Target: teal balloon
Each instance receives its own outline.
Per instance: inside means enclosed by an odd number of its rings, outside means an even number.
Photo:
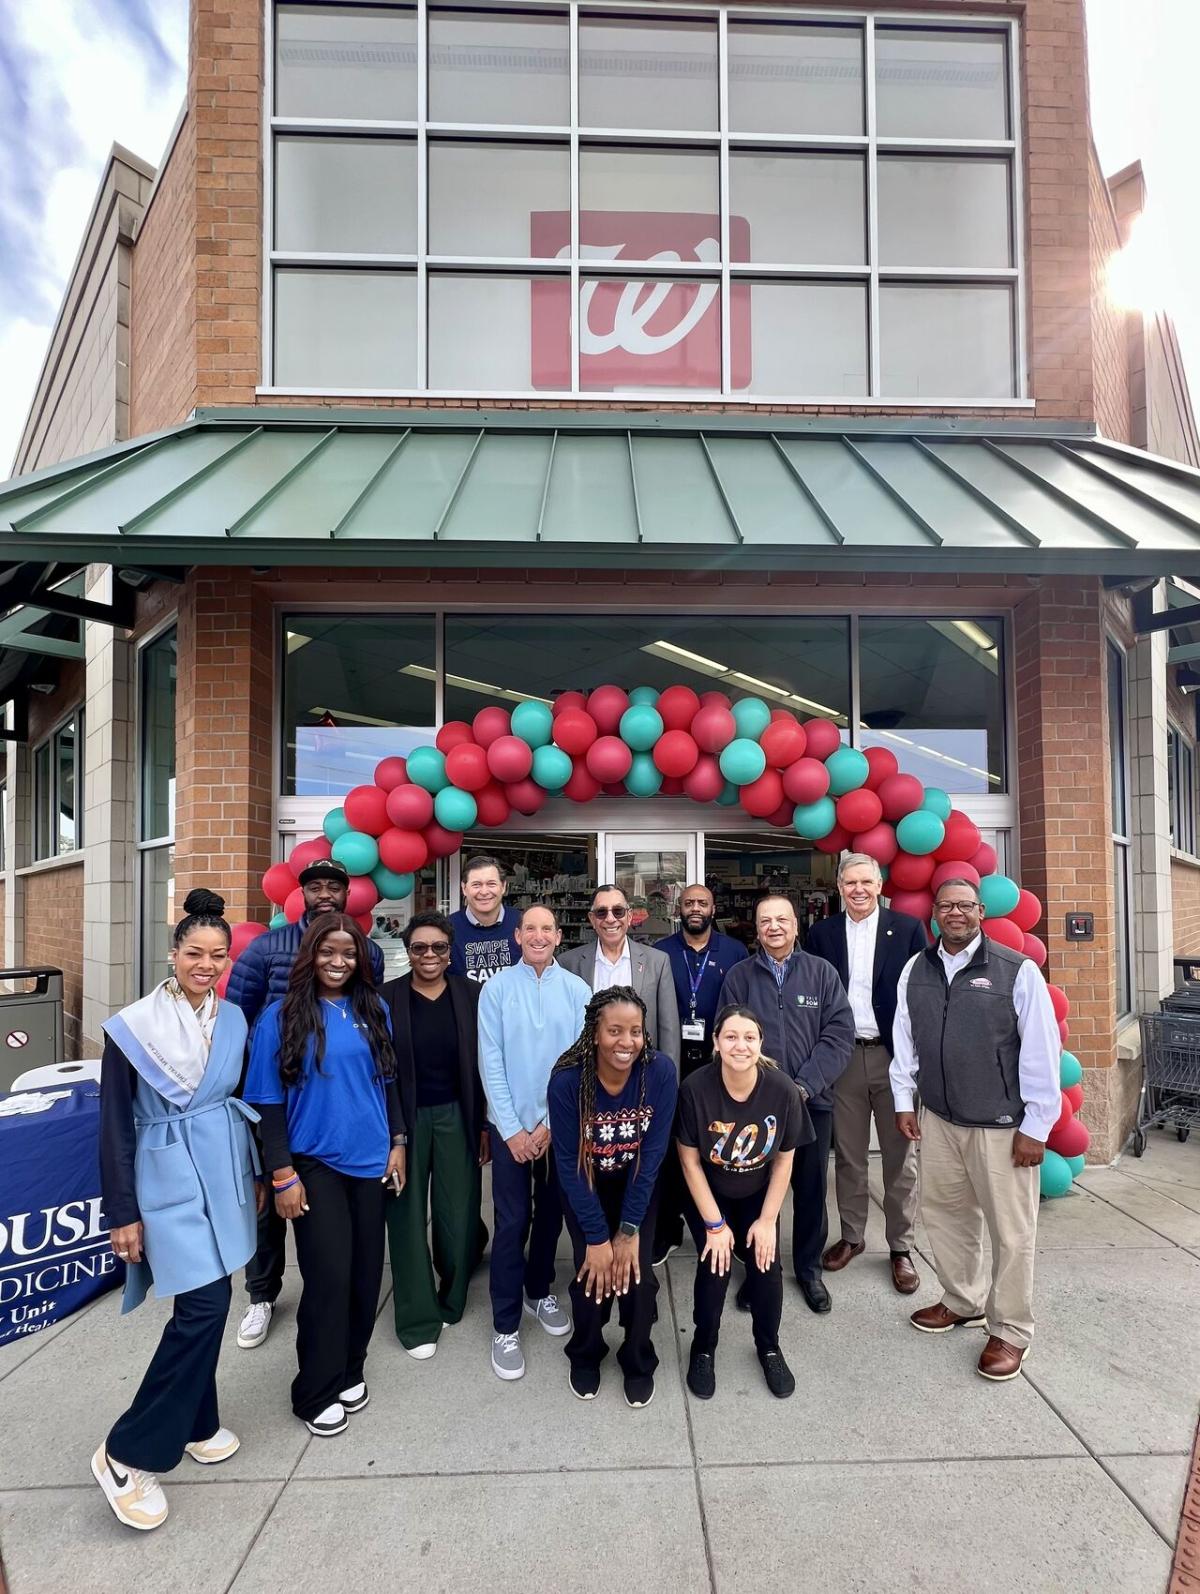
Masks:
[[[511,733],[535,749],[550,743],[553,724],[553,716],[550,707],[542,703],[529,701],[520,703],[513,711],[511,717]]]
[[[994,918],[1005,916],[1018,906],[1020,895],[1020,889],[1016,883],[1007,876],[997,874],[983,877],[980,887],[980,897],[987,916]]]
[[[351,831],[353,827],[346,818],[342,807],[338,806],[328,812],[323,821],[323,833],[331,843]]]
[[[661,787],[664,777],[655,764],[650,752],[639,751],[634,753],[632,766],[624,782],[627,791],[632,795],[638,797],[647,797],[656,794]]]
[[[847,746],[843,746],[834,750],[824,762],[829,775],[829,794],[835,798],[864,786],[870,772],[869,762],[861,751]]]
[[[420,786],[435,795],[450,785],[446,774],[444,754],[436,747],[424,746],[414,750],[407,758],[407,777],[410,783]]]
[[[1039,1171],[1040,1177],[1040,1192],[1043,1197],[1050,1199],[1065,1195],[1073,1182],[1072,1170],[1067,1160],[1057,1153],[1047,1148]]]
[[[716,800],[716,805],[726,807],[734,806],[739,802],[740,796],[738,785],[727,780],[725,786]]]
[[[412,894],[415,887],[415,876],[410,872],[398,873],[381,864],[372,871],[371,878],[379,891],[382,899],[392,901],[402,900]]]
[[[1065,1090],[1081,1083],[1083,1076],[1082,1066],[1078,1058],[1072,1052],[1064,1050],[1061,1055],[1060,1064],[1060,1087]]]
[[[548,792],[560,791],[570,778],[573,767],[571,756],[553,744],[534,749],[532,769],[532,777],[536,784]]]
[[[738,736],[757,742],[771,721],[771,710],[765,701],[756,697],[745,697],[732,704],[732,712],[737,728]]]
[[[836,824],[836,812],[834,801],[826,795],[811,804],[799,805],[794,809],[793,822],[796,832],[807,839],[818,840],[829,834]]]
[[[436,793],[434,801],[434,810],[436,822],[448,831],[461,832],[474,826],[479,815],[475,796],[452,786],[446,786]]]
[[[660,694],[658,690],[646,685],[634,687],[628,694],[631,705],[647,705],[652,707],[656,704]]]
[[[269,929],[274,930],[282,928],[287,925],[289,921],[285,912],[281,911],[273,915],[269,922]]]
[[[933,813],[944,822],[948,819],[952,808],[951,798],[944,790],[934,787],[926,787],[921,810]]]
[[[740,736],[726,745],[718,758],[721,771],[728,781],[739,787],[752,783],[762,775],[766,767],[766,755],[756,741],[744,736]]]
[[[913,855],[925,855],[934,851],[944,839],[945,829],[943,821],[933,812],[922,808],[902,817],[896,825],[896,838],[902,850]]]
[[[1073,1179],[1077,1179],[1084,1170],[1086,1163],[1086,1159],[1085,1154],[1081,1153],[1075,1156],[1064,1159],[1071,1171]]]
[[[633,704],[622,715],[619,724],[620,738],[636,753],[648,753],[663,734],[664,725],[661,717],[655,708],[648,704]]]
[[[378,844],[375,838],[364,833],[351,830],[340,836],[332,844],[332,857],[344,865],[350,875],[368,875],[378,866],[379,860]]]

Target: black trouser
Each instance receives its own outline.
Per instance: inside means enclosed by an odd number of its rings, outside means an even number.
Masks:
[[[276,1214],[273,1200],[268,1200],[267,1206],[257,1219],[257,1250],[245,1269],[245,1283],[246,1291],[252,1303],[274,1303],[281,1292],[285,1267],[287,1222]]]
[[[616,1357],[626,1378],[651,1377],[659,1364],[651,1336],[656,1314],[657,1281],[652,1262],[654,1245],[657,1193],[652,1198],[639,1232],[640,1283],[630,1282],[629,1293],[599,1302],[584,1295],[584,1286],[574,1277],[570,1287],[574,1330],[564,1350],[572,1365],[597,1370],[608,1353],[603,1331],[611,1316],[614,1299],[618,1302],[618,1317],[625,1336]],[[608,1225],[610,1237],[616,1235],[621,1219],[621,1210],[629,1175],[596,1175],[596,1188]],[[583,1266],[588,1243],[568,1202],[564,1201],[566,1223],[573,1243],[575,1276]]]
[[[796,1149],[792,1168],[793,1220],[792,1246],[794,1271],[798,1281],[814,1283],[821,1279],[821,1257],[828,1241],[828,1225],[826,1205],[828,1163],[832,1140],[833,1116],[831,1108],[813,1106],[810,1102],[808,1109],[816,1137],[814,1141]]]
[[[225,1277],[174,1297],[173,1316],[165,1327],[156,1350],[130,1407],[115,1423],[105,1443],[109,1457],[125,1465],[156,1473],[169,1471],[181,1462],[186,1444],[211,1438],[220,1427],[215,1373],[232,1294],[231,1278]]]
[[[779,1237],[776,1223],[776,1253],[772,1263],[764,1272],[755,1263],[753,1247],[747,1242],[747,1232],[761,1214],[768,1187],[766,1183],[758,1192],[741,1198],[714,1196],[731,1230],[737,1251],[745,1257],[745,1289],[752,1316],[754,1342],[759,1351],[777,1348],[782,1309],[782,1271],[778,1250]],[[694,1348],[715,1354],[730,1274],[716,1275],[708,1258],[698,1263],[694,1288]],[[702,1252],[708,1235],[695,1204],[689,1198],[685,1213],[698,1253]]]
[[[551,1293],[555,1274],[555,1254],[562,1227],[562,1205],[552,1148],[532,1162],[520,1163],[514,1158],[498,1128],[491,1126],[494,1225],[489,1278],[494,1333],[509,1334],[519,1331],[522,1312],[522,1290],[533,1301]]]
[[[673,1246],[678,1247],[683,1240],[685,1212],[689,1199],[675,1144],[673,1140],[661,1166],[658,1184],[658,1214],[655,1233],[655,1252],[660,1255]],[[698,1068],[712,1061],[712,1047],[706,1042],[684,1042],[681,1049],[680,1078],[684,1079]]]
[[[303,1183],[309,1211],[292,1223],[303,1287],[297,1313],[297,1356],[299,1369],[292,1386],[292,1407],[297,1416],[310,1420],[339,1399],[340,1393],[362,1381],[364,1363],[375,1324],[384,1262],[386,1193],[379,1178],[355,1178],[340,1173],[320,1161],[298,1154],[292,1159]]]

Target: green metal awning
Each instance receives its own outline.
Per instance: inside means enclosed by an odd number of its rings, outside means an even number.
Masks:
[[[359,567],[472,564],[489,567],[806,568],[826,570],[1200,575],[1200,472],[1069,428],[1047,430],[1045,423],[861,421],[750,416],[315,409],[204,410],[180,427],[0,487],[0,558],[15,562],[91,560],[132,567],[235,563]]]

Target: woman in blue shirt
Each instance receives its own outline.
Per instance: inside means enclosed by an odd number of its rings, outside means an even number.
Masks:
[[[670,1140],[678,1090],[674,1061],[646,1044],[646,1006],[632,987],[616,986],[595,993],[587,1005],[582,1035],[556,1063],[548,1088],[549,1124],[566,1221],[573,1242],[576,1277],[571,1286],[574,1331],[566,1347],[573,1394],[591,1400],[599,1389],[601,1363],[607,1353],[604,1332],[615,1296],[625,1339],[618,1353],[627,1405],[641,1408],[652,1400],[657,1359],[651,1337],[658,1286],[652,1264],[658,1175]]]
[[[370,1397],[362,1374],[378,1305],[384,1256],[384,1186],[398,1194],[405,1182],[405,1131],[387,1013],[377,993],[366,938],[352,917],[329,913],[310,925],[302,940],[284,999],[265,1008],[255,1028],[245,1096],[262,1110],[261,1139],[279,1216],[292,1221],[303,1288],[297,1314],[298,1373],[292,1384],[292,1408],[315,1436],[332,1436],[345,1430],[348,1414],[364,1409]]]

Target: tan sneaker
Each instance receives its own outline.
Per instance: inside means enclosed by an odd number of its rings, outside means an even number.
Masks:
[[[233,1432],[221,1426],[213,1436],[206,1440],[185,1444],[185,1452],[199,1463],[207,1465],[219,1463],[231,1457],[240,1447],[240,1440]]]
[[[103,1443],[92,1457],[91,1468],[114,1513],[123,1524],[141,1531],[150,1531],[162,1525],[168,1514],[168,1503],[156,1475],[133,1467],[126,1467],[108,1457]]]

